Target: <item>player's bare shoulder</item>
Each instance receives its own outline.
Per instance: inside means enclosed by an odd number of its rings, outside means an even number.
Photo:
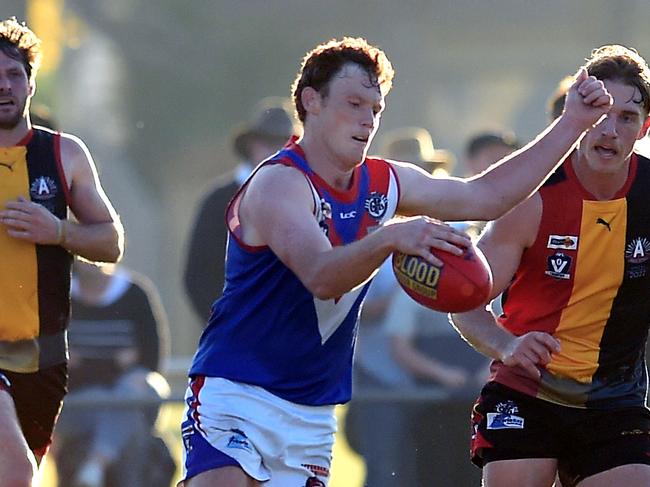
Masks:
[[[247,200],[249,205],[272,205],[287,200],[299,199],[306,195],[310,195],[310,190],[307,178],[301,171],[294,167],[278,163],[276,164],[267,164],[259,168],[251,178],[242,201],[243,202]]]
[[[60,149],[61,161],[67,180],[70,185],[79,174],[94,172],[94,164],[90,153],[84,142],[77,136],[67,133],[60,133]]]

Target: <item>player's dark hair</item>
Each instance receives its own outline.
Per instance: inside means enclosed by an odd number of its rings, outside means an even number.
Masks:
[[[0,22],[0,51],[10,58],[20,62],[24,67],[29,80],[32,81],[36,75],[42,59],[41,42],[34,32],[29,29],[24,23],[19,23],[15,17],[11,17]]]
[[[588,74],[602,80],[618,81],[636,87],[639,91],[641,99],[633,101],[642,105],[647,116],[650,112],[650,69],[644,58],[640,56],[636,50],[619,45],[606,45],[594,50],[585,65]]]

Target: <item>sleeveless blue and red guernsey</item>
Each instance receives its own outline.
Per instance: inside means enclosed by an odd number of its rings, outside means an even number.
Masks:
[[[230,204],[226,214],[229,230],[224,291],[222,296],[213,306],[208,325],[201,337],[189,376],[206,375],[259,386],[279,397],[295,403],[314,406],[344,403],[350,399],[353,351],[356,338],[358,315],[371,279],[336,299],[321,300],[312,295],[291,270],[286,267],[268,247],[249,247],[239,239],[240,227],[237,212],[238,198],[247,187],[247,181]],[[399,195],[397,178],[390,164],[382,159],[368,158],[354,171],[352,188],[342,192],[331,187],[310,169],[300,145],[292,141],[283,150],[259,166],[249,179],[264,165],[281,164],[296,168],[304,174],[314,197],[314,216],[333,246],[345,245],[360,239],[395,215]]]
[[[0,250],[5,257],[0,269],[0,369],[18,372],[32,372],[66,362],[66,349],[65,332],[70,314],[70,273],[72,257],[63,247],[50,245],[37,245],[10,237],[3,228],[0,232]],[[23,141],[12,147],[0,147],[0,205],[22,196],[42,205],[59,218],[67,218],[69,197],[68,188],[60,161],[60,135],[49,130],[34,127]]]
[[[650,186],[650,160],[634,153],[631,158],[628,180],[612,200],[598,201],[578,182],[569,157],[540,190],[543,206],[538,235],[533,245],[523,253],[520,265],[511,284],[504,295],[503,314],[498,321],[517,336],[530,331],[545,331],[556,337],[561,343],[561,352],[553,357],[537,382],[520,371],[495,362],[492,367],[494,380],[525,393],[558,404],[591,409],[604,409],[644,405],[648,381],[645,362],[645,346],[650,320],[650,200],[647,193]]]

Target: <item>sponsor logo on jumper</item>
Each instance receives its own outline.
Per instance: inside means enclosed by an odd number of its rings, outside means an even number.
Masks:
[[[557,279],[570,279],[571,257],[562,253],[558,252],[547,258],[547,267],[545,274]]]
[[[487,429],[524,429],[524,418],[516,415],[518,412],[518,408],[514,402],[515,401],[507,401],[496,404],[495,411],[487,414]]]
[[[355,218],[357,212],[354,210],[347,212],[340,212],[339,217],[340,215],[340,219],[348,219]]]
[[[381,219],[385,214],[387,210],[388,206],[388,200],[387,196],[381,193],[377,192],[371,192],[365,202],[364,206],[370,216],[376,219]]]
[[[248,439],[242,431],[235,429],[230,430],[234,433],[229,439],[227,444],[227,448],[239,449],[251,452],[252,448],[250,444]]]
[[[33,200],[45,200],[50,199],[55,197],[58,191],[55,181],[51,178],[47,176],[39,176],[32,181],[30,188],[30,195]]]
[[[611,229],[610,222],[607,221],[600,217],[598,217],[596,221],[596,224],[599,224],[605,226],[611,233]]]
[[[14,163],[10,163],[0,162],[0,167],[4,167],[10,171],[11,172],[13,172],[13,167]]]
[[[554,249],[573,250],[577,250],[578,240],[578,236],[573,236],[549,235],[548,243],[547,244],[547,248]]]

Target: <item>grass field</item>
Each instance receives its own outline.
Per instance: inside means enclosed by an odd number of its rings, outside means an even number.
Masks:
[[[361,458],[350,449],[343,434],[339,430],[334,450],[334,459],[329,487],[361,487],[365,476],[365,467]],[[168,404],[163,407],[159,420],[160,431],[176,457],[177,465],[181,464],[181,445],[178,432],[182,410],[182,404]],[[55,469],[51,462],[46,461],[42,470],[43,482],[41,487],[66,487],[57,485]],[[343,425],[343,418],[346,411],[345,407],[338,407],[337,414],[339,425]],[[178,470],[175,483],[180,475]]]

